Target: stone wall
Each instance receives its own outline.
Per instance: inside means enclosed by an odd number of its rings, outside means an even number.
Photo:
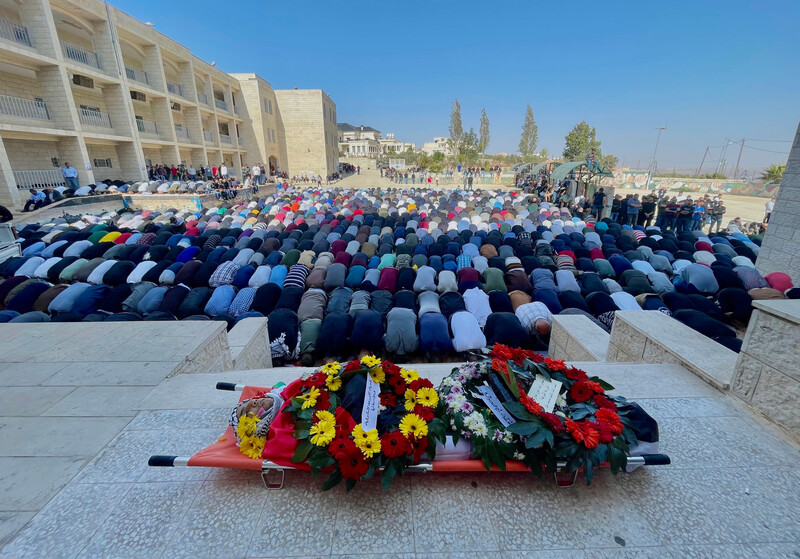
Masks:
[[[663,188],[674,191],[684,189],[691,192],[706,193],[724,193],[736,195],[764,197],[774,196],[778,189],[778,185],[758,182],[737,181],[726,179],[703,179],[691,177],[655,177],[650,180],[649,190]],[[621,169],[623,170],[614,170],[614,178],[603,178],[602,184],[619,188],[646,190],[647,186],[648,171]]]
[[[756,265],[762,274],[778,271],[788,273],[795,284],[800,284],[800,253],[797,247],[800,240],[800,228],[798,228],[798,218],[800,214],[800,126],[799,124],[783,176],[775,205]]]
[[[755,310],[749,324],[731,385],[731,391],[766,417],[784,429],[796,439],[800,440],[800,367],[800,353],[796,352],[800,344],[800,300],[777,300],[773,301],[754,301]]]
[[[278,103],[283,124],[288,162],[285,168],[289,175],[298,174],[310,174],[326,176],[338,169],[338,144],[334,141],[336,137],[335,106],[329,98],[320,90],[276,90],[275,95]],[[334,110],[333,115],[329,112],[332,106]]]

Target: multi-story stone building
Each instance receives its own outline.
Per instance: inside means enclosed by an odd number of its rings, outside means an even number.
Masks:
[[[362,125],[358,126],[354,126],[347,123],[337,123],[338,141],[338,151],[345,156],[350,157],[378,158],[381,153],[381,132],[371,127]]]
[[[336,122],[336,106],[323,90],[275,90],[284,129],[286,151],[290,162],[290,175],[318,175],[324,177],[338,170],[339,159],[337,145]]]
[[[446,156],[449,156],[453,154],[450,146],[450,142],[449,138],[443,137],[435,137],[432,142],[425,142],[420,150],[429,156],[431,156],[436,153],[442,153]]]
[[[272,170],[331,172],[338,166],[335,105],[321,90],[286,92],[291,107],[280,107],[279,93],[256,74],[228,74],[192,55],[189,49],[101,0],[0,0],[0,204],[18,208],[27,197],[25,187],[62,182],[60,169],[66,161],[78,170],[80,185],[107,179],[145,180],[147,164],[218,165],[223,162],[237,175],[242,163],[267,163]],[[302,119],[302,130],[291,129]]]
[[[409,151],[416,152],[416,144],[412,142],[405,142],[395,139],[394,133],[387,133],[386,138],[382,138],[379,140],[380,146],[380,151],[382,155],[403,153]]]

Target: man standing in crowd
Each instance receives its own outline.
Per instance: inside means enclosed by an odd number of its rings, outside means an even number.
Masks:
[[[79,189],[78,178],[78,174],[76,169],[70,166],[68,162],[65,162],[64,166],[62,169],[62,174],[65,179],[67,187],[73,189]]]
[[[765,215],[763,221],[764,223],[768,223],[772,213],[776,199],[777,198],[773,197],[765,203]]]
[[[716,223],[716,232],[719,233],[721,228],[722,223],[725,214],[727,210],[723,203],[721,197],[713,207],[711,211],[711,218],[709,230],[709,233],[713,232],[714,227]]]
[[[224,162],[220,165],[219,171],[220,177],[224,179],[227,179],[228,175],[228,170]]]
[[[639,195],[635,194],[632,198],[628,200],[627,209],[627,224],[632,226],[637,224],[638,216],[640,210],[643,204],[639,200]]]
[[[254,164],[251,170],[252,178],[253,176],[253,181],[255,186],[261,185],[261,168],[258,164]]]
[[[593,213],[598,221],[602,219],[602,211],[606,204],[607,197],[602,187],[593,195],[592,209]]]
[[[686,198],[681,204],[678,211],[676,231],[689,231],[691,223],[692,216],[694,212],[694,206],[691,198]]]

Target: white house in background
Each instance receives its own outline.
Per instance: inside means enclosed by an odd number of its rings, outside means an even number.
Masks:
[[[338,123],[337,126],[339,146],[339,152],[346,157],[359,157],[378,158],[381,152],[381,135],[380,131],[364,125],[354,126],[347,123]]]
[[[386,138],[379,139],[381,154],[402,153],[411,150],[412,152],[416,151],[416,144],[412,142],[405,142],[395,139],[394,133],[387,133]]]
[[[445,137],[435,137],[432,142],[425,142],[420,150],[429,156],[431,156],[436,153],[442,153],[446,156],[452,155],[452,151],[449,144],[449,138]]]

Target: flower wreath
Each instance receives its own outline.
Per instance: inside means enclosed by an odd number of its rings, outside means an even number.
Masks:
[[[470,437],[474,455],[480,458],[488,470],[493,464],[505,470],[505,459],[510,458],[524,462],[539,477],[545,472],[555,472],[559,461],[563,463],[566,471],[573,472],[582,467],[588,484],[593,480],[593,468],[607,462],[615,474],[626,466],[629,445],[636,444],[636,435],[625,408],[627,401],[621,397],[605,394],[614,387],[597,377],[591,377],[583,370],[567,366],[564,361],[544,358],[534,352],[495,344],[489,354],[489,359],[480,363],[462,365],[443,381],[439,389],[440,403],[437,412],[449,427],[448,432],[456,442],[459,436]],[[537,375],[563,383],[553,411],[548,413],[527,392]],[[483,403],[477,403],[470,397],[478,387],[486,382],[515,421],[505,427]]]
[[[382,469],[382,487],[388,488],[393,478],[402,475],[407,465],[419,462],[426,452],[431,459],[435,456],[436,440],[444,441],[444,424],[433,414],[438,402],[438,394],[429,380],[420,377],[416,370],[405,370],[390,362],[368,355],[359,360],[353,360],[343,365],[337,362],[328,363],[297,385],[297,392],[292,394],[282,412],[291,414],[294,427],[294,438],[299,441],[291,461],[296,464],[305,463],[316,476],[322,471],[330,471],[330,477],[322,484],[325,491],[345,480],[348,492],[360,480],[369,479],[377,469]],[[346,384],[358,375],[368,375],[379,387],[380,412],[377,427],[366,431],[361,423],[356,424],[351,415],[342,405]]]

